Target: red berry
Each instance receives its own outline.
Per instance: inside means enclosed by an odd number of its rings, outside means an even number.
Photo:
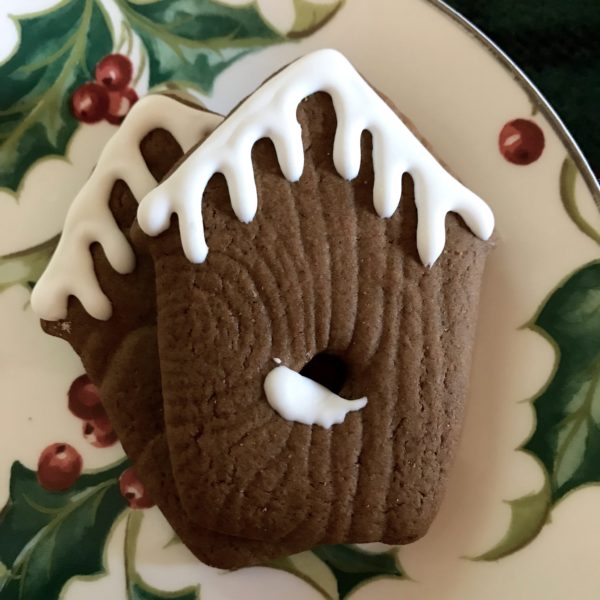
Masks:
[[[64,443],[55,443],[44,449],[39,458],[37,472],[37,479],[41,486],[47,490],[52,491],[62,491],[67,489],[73,485],[81,473],[83,465],[81,455],[71,445]]]
[[[132,63],[128,57],[121,54],[112,54],[107,56],[97,63],[95,73],[96,81],[104,86],[108,91],[123,90],[131,82],[133,71]]]
[[[109,106],[109,98],[107,90],[97,83],[91,82],[82,85],[75,90],[71,98],[71,111],[75,118],[82,122],[89,123],[95,123],[102,120],[106,116]]]
[[[94,446],[100,448],[108,447],[116,443],[117,437],[107,416],[106,415],[92,420],[88,420],[83,423],[83,434],[85,439]]]
[[[154,502],[149,498],[145,489],[132,466],[123,472],[119,479],[120,492],[127,501],[130,507],[134,509],[142,509],[154,506]]]
[[[122,91],[109,92],[109,107],[105,118],[110,124],[118,125],[122,122],[133,105],[138,99],[137,93],[132,88],[128,88]]]
[[[98,388],[91,382],[88,376],[84,374],[75,379],[71,385],[68,394],[68,405],[69,409],[76,417],[86,420],[91,420],[100,418],[106,415],[104,408],[102,405]]]
[[[499,148],[502,155],[510,162],[517,165],[527,165],[537,160],[542,154],[545,144],[544,134],[541,129],[535,122],[524,119],[516,119],[505,124],[500,133],[499,138]]]

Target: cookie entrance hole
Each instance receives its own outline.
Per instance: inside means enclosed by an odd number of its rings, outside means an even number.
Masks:
[[[338,356],[326,352],[322,352],[317,354],[301,369],[300,374],[311,379],[327,388],[334,393],[339,393],[347,380],[348,372],[348,368],[345,362]]]

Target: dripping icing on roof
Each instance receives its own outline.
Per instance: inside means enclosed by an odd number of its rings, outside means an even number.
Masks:
[[[417,246],[422,262],[431,266],[443,251],[445,240],[445,217],[448,212],[457,212],[476,235],[488,240],[494,226],[493,214],[487,205],[448,173],[343,56],[335,50],[318,50],[292,63],[259,88],[191,154],[171,176],[157,187],[139,152],[140,141],[152,129],[163,128],[171,132],[184,149],[188,150],[206,128],[216,126],[222,118],[185,105],[163,96],[149,96],[136,104],[119,130],[106,146],[93,173],[73,202],[66,219],[63,234],[54,256],[32,293],[32,306],[37,315],[50,321],[66,318],[69,295],[77,296],[90,316],[105,320],[111,316],[111,304],[98,284],[90,251],[91,243],[100,243],[112,267],[119,273],[129,273],[134,267],[134,254],[117,225],[108,206],[113,183],[119,179],[125,180],[137,200],[143,198],[138,211],[138,222],[147,235],[157,235],[169,227],[171,214],[177,213],[184,251],[191,262],[204,262],[208,252],[202,222],[201,197],[212,175],[218,172],[225,174],[234,212],[242,222],[251,222],[257,211],[257,194],[251,157],[252,147],[259,138],[268,137],[273,141],[282,173],[289,181],[298,181],[303,171],[304,153],[296,109],[301,100],[318,91],[327,92],[332,98],[338,122],[333,151],[335,168],[343,178],[352,179],[358,174],[361,160],[360,141],[362,131],[366,129],[372,133],[374,175],[373,201],[376,212],[383,218],[392,216],[400,201],[402,173],[409,171],[415,182],[415,201],[418,213]]]
[[[135,265],[135,257],[125,237],[119,229],[109,208],[110,193],[115,182],[120,179],[126,182],[133,195],[139,202],[156,184],[145,163],[139,149],[142,140],[152,129],[163,128],[172,134],[185,151],[189,150],[208,129],[213,129],[223,118],[195,108],[163,95],[150,95],[136,103],[121,126],[105,147],[94,170],[74,200],[68,212],[58,246],[48,266],[33,290],[31,300],[33,310],[41,319],[58,320],[67,317],[68,296],[76,296],[91,316],[104,320],[110,317],[112,310],[110,301],[102,291],[96,277],[90,247],[93,242],[100,243],[112,267],[118,272],[124,274],[132,271]]]
[[[204,262],[208,252],[203,229],[201,198],[210,179],[217,171],[226,177],[233,210],[241,222],[251,222],[257,211],[257,193],[251,156],[253,144],[265,136],[272,140],[282,172],[289,181],[297,181],[303,172],[304,156],[300,126],[296,117],[297,106],[305,97],[320,91],[327,92],[332,98],[337,120],[333,154],[336,171],[349,181],[357,176],[361,161],[360,137],[365,128],[372,133],[374,177],[373,201],[376,212],[383,218],[392,216],[400,201],[403,172],[409,172],[413,176],[418,215],[417,246],[422,263],[430,267],[437,259],[445,246],[445,217],[448,212],[457,212],[473,232],[482,239],[488,239],[493,231],[494,217],[488,205],[447,172],[393,111],[359,74],[345,57],[335,50],[325,49],[307,55],[286,67],[264,84],[241,104],[170,176],[143,199],[138,209],[138,222],[145,233],[154,237],[169,228],[172,213],[178,214],[182,244],[186,257],[194,263]]]

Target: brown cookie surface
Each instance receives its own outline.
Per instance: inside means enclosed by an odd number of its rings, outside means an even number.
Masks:
[[[405,175],[402,203],[391,219],[378,218],[372,204],[373,174],[370,137],[363,133],[360,176],[348,183],[336,173],[331,155],[337,119],[328,95],[316,94],[301,103],[297,114],[303,130],[305,165],[301,181],[290,184],[282,177],[271,142],[262,139],[252,150],[260,208],[251,224],[240,223],[231,210],[226,184],[221,176],[213,177],[203,198],[204,229],[210,250],[205,263],[194,265],[183,256],[176,220],[168,232],[150,241],[135,230],[133,239],[149,246],[156,273],[156,312],[166,430],[174,479],[184,511],[195,524],[231,535],[309,546],[323,543],[368,542],[409,543],[424,534],[438,509],[459,433],[469,375],[470,356],[476,322],[479,288],[489,244],[478,240],[454,214],[446,217],[447,248],[432,268],[423,267],[416,252],[416,212],[411,179]],[[319,353],[335,354],[349,371],[339,393],[346,398],[368,397],[368,406],[328,429],[283,420],[267,402],[262,385],[276,358],[298,372]]]

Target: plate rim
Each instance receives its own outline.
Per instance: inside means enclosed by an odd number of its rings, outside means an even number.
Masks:
[[[444,13],[469,34],[473,36],[511,75],[513,79],[528,95],[535,106],[544,116],[568,151],[570,157],[575,163],[587,186],[596,205],[600,211],[600,182],[596,177],[588,161],[574,138],[556,111],[538,88],[519,66],[491,38],[457,10],[449,5],[443,0],[424,0],[429,4]]]

